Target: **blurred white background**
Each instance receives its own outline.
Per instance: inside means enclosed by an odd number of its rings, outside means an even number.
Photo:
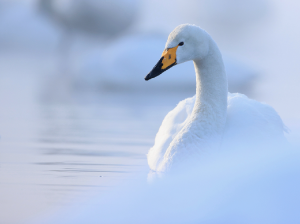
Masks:
[[[230,91],[244,93],[253,98],[267,103],[274,107],[290,130],[287,137],[292,143],[299,144],[300,126],[299,86],[300,56],[300,2],[293,0],[171,0],[108,0],[0,0],[0,102],[1,106],[0,117],[0,186],[1,190],[0,197],[5,199],[0,201],[0,223],[16,223],[35,217],[50,208],[63,204],[71,191],[60,191],[49,204],[51,186],[47,191],[41,190],[40,185],[54,183],[60,186],[69,184],[79,185],[94,181],[81,174],[75,174],[71,182],[48,171],[55,169],[74,169],[74,161],[82,162],[80,157],[75,158],[71,156],[84,154],[91,144],[95,144],[92,152],[97,154],[98,158],[88,159],[81,164],[89,164],[96,159],[107,161],[107,157],[98,153],[98,144],[121,142],[112,148],[119,154],[120,148],[127,153],[119,155],[118,159],[109,157],[112,164],[145,164],[145,158],[138,161],[125,156],[128,152],[132,153],[132,147],[124,148],[124,133],[130,135],[127,145],[141,144],[142,147],[133,152],[144,155],[153,142],[155,134],[165,114],[181,100],[195,93],[195,79],[192,62],[176,66],[156,79],[145,83],[144,78],[160,58],[169,33],[178,25],[184,23],[192,23],[200,26],[210,33],[222,51],[228,75]],[[52,149],[69,149],[69,154],[63,151],[56,150],[56,157],[51,157],[35,148]],[[42,162],[57,164],[46,169],[27,165]],[[77,141],[82,138],[80,154],[77,150]],[[33,199],[27,195],[35,195],[31,208],[26,205]],[[136,131],[128,134],[127,130],[132,128],[133,123]],[[22,171],[26,172],[26,178],[21,179]],[[64,168],[59,167],[63,162]],[[15,216],[15,212],[21,215]]]

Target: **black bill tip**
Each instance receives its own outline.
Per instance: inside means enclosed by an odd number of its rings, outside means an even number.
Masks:
[[[149,75],[145,76],[145,80],[147,81],[158,76],[163,73],[163,72],[167,70],[177,64],[176,63],[176,62],[167,67],[168,68],[162,69],[163,65],[162,61],[164,58],[165,57],[161,57],[157,64],[154,67],[148,74]]]
[[[151,77],[150,72],[147,76],[146,75],[144,79],[147,81],[151,79]]]

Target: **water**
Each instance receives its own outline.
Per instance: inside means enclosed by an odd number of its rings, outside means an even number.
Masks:
[[[131,178],[132,174],[140,172],[147,169],[146,153],[153,144],[156,133],[165,115],[181,100],[193,93],[175,94],[162,94],[151,92],[142,94],[116,93],[99,92],[95,91],[87,92],[81,92],[77,91],[59,96],[54,88],[50,94],[55,97],[50,97],[44,82],[41,82],[38,71],[25,71],[20,68],[6,70],[2,68],[4,75],[0,77],[0,102],[2,106],[0,113],[0,132],[1,136],[0,147],[0,223],[17,223],[29,220],[52,210],[61,208],[69,204],[74,200],[85,197],[85,192],[98,191],[104,191],[124,180]]]

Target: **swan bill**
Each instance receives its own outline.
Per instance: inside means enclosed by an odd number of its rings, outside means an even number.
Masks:
[[[177,45],[176,47],[165,50],[162,54],[162,56],[158,62],[154,67],[148,74],[145,78],[146,82],[147,81],[158,76],[167,70],[175,65],[176,65],[176,51],[178,47]]]

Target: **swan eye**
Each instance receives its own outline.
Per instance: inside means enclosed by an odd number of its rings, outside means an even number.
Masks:
[[[181,42],[177,45],[181,46],[184,45],[184,42]]]

